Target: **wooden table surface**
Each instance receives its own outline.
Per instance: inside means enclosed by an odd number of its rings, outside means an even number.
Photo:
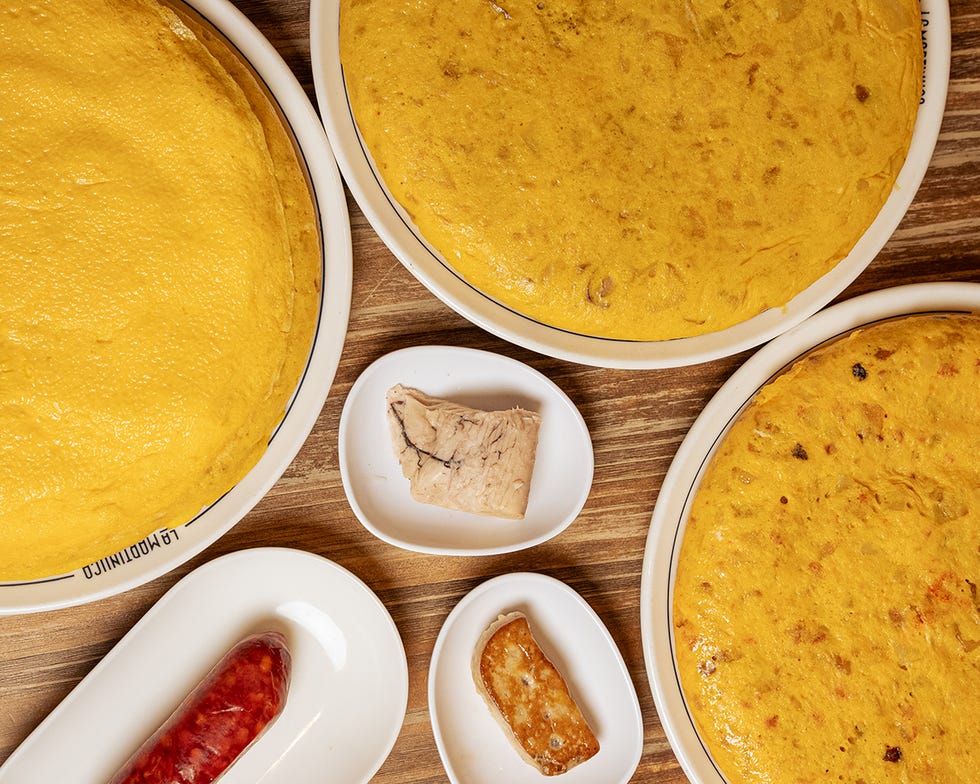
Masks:
[[[559,578],[581,594],[604,621],[626,660],[641,704],[645,729],[643,754],[633,782],[686,781],[665,738],[650,693],[643,660],[640,633],[640,577],[645,540],[658,491],[676,449],[703,405],[751,352],[685,369],[636,371],[597,369],[548,358],[509,344],[473,326],[438,301],[406,271],[376,236],[352,200],[348,198],[353,231],[354,281],[349,333],[333,387],[312,434],[286,473],[256,508],[217,543],[172,573],[123,594],[77,608],[0,618],[0,763],[11,752],[168,588],[190,571],[220,555],[250,547],[276,545],[303,549],[328,557],[362,578],[387,606],[404,640],[409,668],[409,700],[403,728],[391,754],[373,781],[386,784],[447,781],[430,727],[426,693],[429,656],[444,619],[462,596],[489,577],[516,571],[535,571]],[[380,541],[362,527],[347,504],[338,467],[338,419],[348,390],[367,365],[387,352],[407,346],[448,343],[489,350],[526,362],[558,384],[579,408],[593,436],[596,476],[580,518],[554,540],[518,553],[486,557],[444,557],[407,552]],[[980,282],[980,0],[952,0],[952,66],[945,118],[933,160],[909,212],[879,256],[839,299],[898,284],[944,280]],[[237,4],[279,50],[315,102],[308,43],[308,4],[299,0],[237,0]]]

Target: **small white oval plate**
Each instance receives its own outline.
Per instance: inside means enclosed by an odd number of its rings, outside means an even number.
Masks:
[[[274,629],[285,634],[293,663],[287,699],[280,715],[222,778],[222,784],[300,784],[322,782],[326,770],[332,779],[350,784],[368,782],[386,759],[401,729],[407,704],[408,685],[407,664],[401,638],[385,607],[364,583],[339,565],[310,553],[280,548],[259,548],[217,558],[186,576],[161,598],[0,767],[1,784],[34,784],[41,782],[104,784],[232,646],[249,633]]]
[[[895,287],[852,298],[822,311],[762,348],[732,375],[703,409],[679,448],[666,475],[654,509],[646,545],[641,578],[641,633],[645,662],[652,694],[666,735],[687,777],[695,784],[725,784],[725,780],[700,740],[680,687],[680,678],[675,666],[672,614],[674,581],[679,551],[692,498],[712,454],[740,412],[766,383],[812,349],[862,326],[901,315],[935,312],[980,312],[980,283],[927,283]]]
[[[482,633],[499,615],[518,610],[527,616],[535,640],[565,679],[572,694],[599,740],[600,750],[594,757],[560,776],[565,784],[618,784],[628,782],[641,759],[643,742],[642,714],[632,681],[619,649],[599,617],[579,594],[559,580],[536,573],[514,573],[491,579],[467,594],[447,617],[437,639],[430,662],[428,700],[434,736],[447,774],[454,784],[537,784],[543,775],[521,758],[477,691],[471,671],[472,655]]]
[[[579,411],[559,387],[539,372],[518,361],[489,352],[451,346],[421,346],[399,350],[383,356],[367,368],[352,386],[342,412],[339,428],[339,458],[342,480],[350,505],[363,526],[383,540],[408,550],[447,555],[483,555],[510,552],[536,545],[558,534],[576,518],[588,497],[593,478],[594,458],[590,435]],[[542,419],[527,511],[524,520],[509,520],[466,513],[415,501],[394,452],[386,417],[386,391],[398,383],[481,410],[502,410],[517,406],[540,413]]]

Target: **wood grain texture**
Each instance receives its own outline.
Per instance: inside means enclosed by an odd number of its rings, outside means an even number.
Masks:
[[[0,763],[166,590],[193,569],[225,553],[256,546],[288,546],[328,556],[363,579],[388,607],[404,641],[410,672],[408,711],[402,732],[390,756],[374,780],[380,784],[421,784],[447,781],[430,727],[426,695],[429,658],[443,620],[463,595],[488,578],[514,571],[536,571],[561,579],[581,594],[602,618],[623,653],[640,699],[645,725],[644,752],[633,782],[686,782],[667,743],[647,685],[640,636],[640,577],[644,545],[655,500],[673,455],[698,412],[750,352],[687,369],[639,371],[594,369],[542,356],[497,339],[456,315],[422,287],[383,245],[349,196],[354,248],[354,281],[351,317],[344,352],[331,392],[312,434],[281,480],[246,518],[210,548],[174,572],[124,594],[82,607],[0,619]],[[348,390],[368,364],[391,350],[413,345],[447,343],[494,351],[528,363],[561,386],[581,410],[593,436],[596,462],[594,484],[581,516],[556,539],[527,551],[493,557],[447,558],[404,551],[380,542],[360,525],[345,500],[337,459],[338,420]],[[933,161],[910,210],[879,256],[839,299],[898,284],[939,280],[980,281],[980,0],[951,0],[953,61],[947,109]],[[308,37],[309,3],[298,0],[238,0],[237,5],[276,46],[314,101]]]

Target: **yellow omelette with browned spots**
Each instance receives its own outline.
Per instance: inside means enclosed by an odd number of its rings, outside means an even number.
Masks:
[[[388,190],[411,216],[422,235],[466,281],[503,304],[549,325],[588,335],[659,341],[714,332],[786,303],[845,257],[888,199],[908,149],[921,95],[923,58],[918,0],[871,0],[831,5],[794,0],[542,0],[341,0],[340,50],[353,116]]]
[[[727,432],[698,487],[683,537],[674,587],[673,620],[677,659],[684,695],[703,740],[731,784],[799,784],[828,781],[922,784],[976,781],[980,762],[977,727],[980,704],[980,465],[977,454],[980,412],[980,315],[912,315],[866,327],[810,353],[762,389]]]

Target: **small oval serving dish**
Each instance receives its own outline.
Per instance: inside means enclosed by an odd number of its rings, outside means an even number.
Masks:
[[[536,545],[560,533],[578,516],[588,496],[593,478],[594,458],[590,435],[580,412],[560,388],[541,373],[520,362],[491,352],[448,346],[419,346],[393,352],[372,363],[353,384],[341,415],[339,431],[339,461],[344,488],[353,511],[364,526],[382,540],[408,550],[447,555],[485,555],[515,551]],[[396,384],[417,388],[428,395],[486,411],[520,407],[542,416],[527,509],[523,520],[511,520],[457,511],[415,501],[396,457],[386,417],[386,392]]]
[[[289,686],[282,712],[220,778],[225,784],[301,784],[320,780],[325,769],[340,782],[367,782],[382,765],[400,732],[407,704],[408,686],[407,661],[398,631],[382,603],[361,580],[337,564],[309,553],[283,548],[258,548],[223,556],[193,571],[163,596],[0,767],[2,784],[66,781],[94,784],[107,781],[226,652],[250,633],[272,631],[283,634],[293,663]]]
[[[533,573],[514,573],[491,579],[467,594],[447,617],[437,639],[430,662],[428,700],[434,735],[446,771],[453,784],[517,784],[541,782],[542,774],[520,757],[475,687],[471,666],[474,650],[483,632],[501,615],[518,610],[526,615],[536,641],[564,678],[574,699],[600,741],[597,755],[561,774],[561,780],[570,784],[625,784],[632,776],[641,758],[643,741],[642,715],[630,675],[616,644],[600,618],[577,592],[555,578]]]

